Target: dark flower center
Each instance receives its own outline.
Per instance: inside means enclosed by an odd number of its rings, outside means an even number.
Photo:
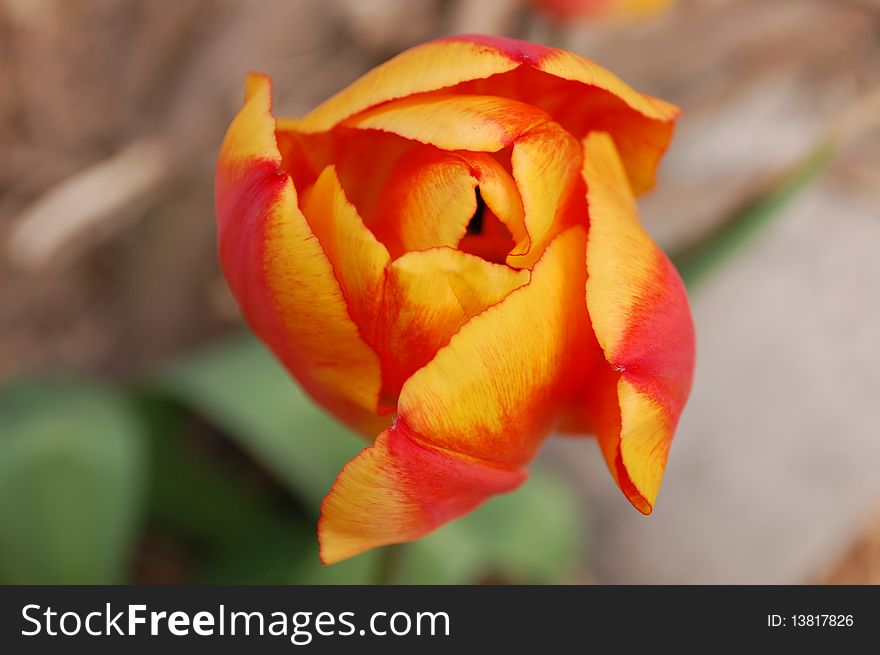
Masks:
[[[476,187],[476,208],[474,214],[468,223],[466,233],[469,235],[478,235],[482,234],[483,230],[484,215],[486,207],[485,201],[482,197],[479,187]]]
[[[476,186],[476,208],[467,226],[465,234],[457,246],[461,251],[478,256],[492,263],[504,264],[507,255],[514,246],[510,231],[499,219],[486,204],[480,192],[480,188]]]

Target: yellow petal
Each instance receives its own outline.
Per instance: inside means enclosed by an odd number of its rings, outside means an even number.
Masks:
[[[455,247],[465,233],[468,222],[474,213],[476,205],[475,188],[479,182],[471,173],[466,163],[457,155],[419,146],[399,161],[383,190],[371,220],[372,229],[388,248],[393,257],[398,257],[406,252],[442,246]]]
[[[440,246],[456,247],[464,236],[477,207],[476,192],[477,187],[486,204],[514,235],[524,238],[525,234],[522,202],[514,180],[499,162],[490,155],[482,153],[458,152],[451,153],[420,145],[401,158],[382,189],[378,203],[366,220],[374,233],[387,247],[393,259],[413,250],[425,250]]]
[[[551,118],[546,113],[531,106],[517,101],[493,96],[451,95],[434,94],[404,99],[362,113],[346,121],[345,126],[390,132],[409,139],[432,145],[445,150],[465,150],[481,152],[495,152],[509,145],[519,136]]]
[[[517,267],[530,267],[538,260],[547,244],[567,226],[564,214],[566,203],[581,181],[580,172],[582,157],[581,145],[555,123],[549,123],[517,140],[514,146],[511,159],[513,174],[522,197],[526,235],[522,236],[507,260],[509,265]],[[585,211],[576,218],[583,220]]]
[[[271,113],[271,95],[268,78],[254,75],[248,82],[248,101],[230,126],[222,147],[217,169],[216,198],[220,258],[227,281],[249,324],[316,400],[355,428],[373,434],[389,421],[375,417],[382,375],[377,354],[364,342],[349,315],[343,294],[327,257],[298,206],[297,194],[290,177],[283,173],[280,153],[274,141],[274,119]]]
[[[388,251],[366,227],[354,207],[348,200],[336,174],[335,166],[328,166],[305,196],[302,208],[311,227],[333,267],[334,274],[345,297],[350,314],[369,344],[375,344],[377,321],[381,309],[382,295],[385,278],[385,268],[390,262]]]
[[[500,468],[430,447],[414,438],[401,423],[378,436],[374,445],[365,449],[344,467],[322,505],[318,531],[321,561],[325,564],[332,564],[379,546],[417,539],[441,525],[470,511],[494,494],[512,491],[527,477],[525,471]]]
[[[622,170],[621,161],[608,134],[596,132],[589,135],[585,142],[584,176],[587,181],[590,212],[589,268],[591,277],[588,287],[591,318],[599,343],[609,359],[613,361],[625,336],[625,326],[637,312],[645,287],[653,284],[657,248],[640,224],[634,198]]]
[[[694,362],[694,334],[686,293],[676,270],[639,224],[634,198],[612,138],[606,133],[591,133],[584,142],[584,176],[587,185],[590,220],[587,254],[588,279],[586,297],[593,329],[608,364],[607,378],[587,404],[609,469],[631,502],[641,511],[650,513],[659,490],[669,447],[690,388]]]
[[[272,93],[270,79],[264,74],[251,73],[247,76],[245,86],[245,104],[228,129],[223,141],[218,166],[226,170],[238,165],[246,165],[254,161],[265,161],[280,162],[280,155],[274,133],[275,119],[271,112]]]
[[[555,50],[540,61],[539,69],[558,78],[577,82],[608,91],[612,95],[593,100],[592,106],[582,107],[580,123],[585,127],[575,130],[575,136],[584,137],[583,129],[607,132],[611,134],[621,157],[632,188],[637,195],[653,187],[656,168],[670,141],[679,109],[667,102],[636,91],[609,71],[578,55],[562,50]],[[625,112],[622,107],[628,107],[637,113]],[[618,103],[623,106],[619,109],[615,108]]]
[[[355,114],[368,108],[387,101],[453,85],[462,81],[486,77],[515,68],[518,64],[501,52],[495,52],[472,42],[444,40],[424,44],[402,53],[372,70],[354,83],[322,104],[302,119],[288,119],[280,124],[281,129],[293,129],[300,132],[318,132],[328,130],[338,123]]]
[[[507,297],[513,290],[528,282],[529,273],[486,261],[476,256],[448,248],[435,248],[430,250],[410,252],[393,262],[389,270],[385,294],[385,346],[382,350],[386,393],[395,397],[403,384],[414,372],[429,362],[435,355],[468,320]]]

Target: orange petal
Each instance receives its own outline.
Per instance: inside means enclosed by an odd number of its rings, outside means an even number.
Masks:
[[[369,219],[375,212],[377,202],[388,183],[389,177],[401,158],[414,149],[425,148],[419,144],[388,133],[339,127],[328,133],[304,134],[288,131],[276,132],[286,171],[290,174],[297,189],[304,190],[314,184],[318,176],[328,165],[333,165],[347,197],[356,208],[366,224],[371,227]]]
[[[631,21],[648,18],[668,9],[673,0],[533,0],[534,4],[559,20],[566,21],[582,18],[609,20]]]
[[[375,444],[366,448],[345,466],[322,504],[318,532],[321,559],[324,564],[332,564],[379,546],[417,539],[443,524],[472,510],[492,495],[513,490],[527,477],[524,471],[498,468],[436,449],[417,441],[401,423],[377,437]]]
[[[409,251],[444,246],[454,247],[463,236],[476,206],[475,188],[479,182],[471,173],[466,163],[456,155],[425,147],[418,147],[400,159],[383,190],[375,210],[368,220],[375,234],[388,248],[394,258]]]
[[[389,270],[385,292],[384,348],[379,349],[383,356],[384,387],[387,395],[396,399],[404,382],[417,370],[429,362],[441,347],[445,346],[463,324],[490,306],[502,301],[515,289],[528,282],[529,273],[489,262],[470,254],[448,248],[436,248],[430,250],[409,252],[393,262]]]
[[[555,239],[533,269],[530,283],[510,293],[505,300],[468,321],[433,360],[407,380],[400,395],[398,406],[400,418],[418,438],[433,446],[514,468],[528,462],[545,436],[559,408],[570,398],[583,376],[579,362],[589,334],[584,296],[585,272],[584,261],[585,233],[582,227],[572,227]]]
[[[348,314],[346,303],[328,258],[298,207],[296,189],[282,167],[281,155],[275,143],[269,78],[252,74],[248,79],[246,104],[231,125],[222,146],[216,177],[216,204],[219,239],[219,256],[229,285],[252,329],[262,338],[316,400],[357,429],[368,431],[388,423],[375,417],[381,378],[378,355],[366,345]]]
[[[580,173],[582,154],[581,145],[555,123],[548,123],[517,140],[513,148],[511,159],[513,174],[523,202],[525,228],[528,234],[523,235],[507,259],[508,265],[516,267],[530,267],[538,260],[547,244],[566,227],[563,216],[567,201],[581,181]]]
[[[467,163],[477,181],[481,195],[487,206],[492,212],[507,228],[516,244],[527,237],[524,214],[523,202],[515,180],[499,161],[492,156],[484,153],[468,152],[458,152],[458,156]]]
[[[669,143],[679,110],[675,106],[635,90],[606,69],[581,56],[565,51],[506,38],[482,36],[463,36],[455,39],[467,39],[495,52],[503,52],[523,65],[517,69],[485,79],[479,79],[458,84],[453,90],[460,93],[498,95],[522,101],[545,111],[575,137],[580,140],[591,130],[607,131],[611,134],[620,152],[633,189],[639,194],[653,187],[658,164]]]
[[[525,478],[522,466],[531,459],[559,410],[583,384],[581,360],[589,332],[584,296],[585,270],[584,262],[585,230],[574,226],[553,241],[532,271],[531,281],[463,325],[433,359],[406,381],[400,397],[398,422],[345,467],[323,503],[319,534],[323,562],[332,563],[380,545],[413,540],[468,511],[493,494],[511,490]]]
[[[334,275],[340,286],[347,303],[349,313],[369,344],[374,345],[376,340],[377,319],[381,310],[382,295],[385,279],[385,268],[390,262],[388,251],[365,226],[354,206],[349,202],[337,176],[335,167],[331,165],[326,168],[313,186],[304,196],[303,211],[333,268]]]
[[[495,152],[509,145],[520,135],[551,119],[546,113],[529,105],[514,100],[493,96],[432,94],[399,100],[362,113],[346,121],[345,126],[384,131],[446,150],[466,150],[478,152]]]
[[[373,70],[302,118],[279,120],[279,130],[309,134],[326,131],[368,109],[387,104],[389,108],[397,104],[396,100],[433,92],[503,96],[545,111],[579,140],[591,130],[604,130],[612,135],[623,158],[625,168],[635,191],[641,193],[653,186],[656,168],[669,142],[678,110],[674,106],[636,91],[603,67],[572,53],[509,38],[468,35],[443,39],[418,46],[404,52]],[[503,133],[482,125],[479,141],[488,152],[503,140]],[[418,126],[427,118],[435,118],[427,108],[405,110],[403,118]],[[431,136],[442,143],[443,134]]]
[[[634,506],[646,514],[651,511],[660,486],[670,444],[690,388],[694,362],[694,331],[685,289],[674,267],[639,224],[636,206],[619,155],[609,134],[592,132],[584,142],[584,176],[587,186],[590,220],[587,247],[588,276],[586,298],[594,333],[610,367],[587,407],[611,473]]]
[[[407,252],[444,246],[456,247],[464,236],[476,209],[476,190],[477,186],[486,204],[514,234],[525,235],[522,202],[512,177],[492,156],[481,153],[457,152],[451,153],[428,147],[416,147],[399,160],[381,192],[379,202],[365,220],[376,235],[387,247],[394,258]]]
[[[425,125],[438,117],[430,105],[420,105],[429,92],[498,96],[523,102],[535,109],[544,111],[580,140],[592,129],[611,133],[621,155],[633,189],[639,194],[653,187],[657,166],[669,143],[678,109],[673,105],[635,90],[611,72],[588,59],[565,51],[508,38],[477,35],[467,35],[442,39],[411,48],[371,71],[304,117],[279,121],[279,131],[311,134],[327,131],[362,112],[388,104],[371,118],[377,129],[386,129],[388,123],[401,124],[401,132],[412,131],[427,142],[462,144],[465,136],[459,124],[449,137]],[[470,142],[477,146],[471,149],[490,151],[499,149],[507,136],[505,130],[479,123],[479,137]],[[402,114],[395,114],[393,108],[404,97]],[[462,109],[457,116],[470,120],[473,115]]]
[[[513,69],[518,65],[503,53],[489,50],[481,45],[466,41],[441,40],[423,44],[406,51],[377,67],[300,119],[288,119],[279,124],[280,129],[290,129],[304,133],[322,132],[330,129],[347,118],[368,108],[396,99],[427,91],[432,91],[468,80],[487,77]]]

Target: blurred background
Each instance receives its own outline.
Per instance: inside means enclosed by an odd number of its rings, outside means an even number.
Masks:
[[[693,0],[611,3],[543,0],[178,0],[0,0],[0,465],[0,582],[278,582],[880,583],[880,132],[870,129],[880,116],[880,0]],[[687,269],[699,339],[695,388],[677,436],[655,513],[645,518],[630,507],[612,481],[592,439],[551,439],[523,488],[399,551],[392,571],[379,550],[326,569],[319,566],[314,535],[318,504],[341,466],[364,444],[313,407],[244,327],[216,264],[212,172],[222,135],[241,103],[245,72],[260,69],[274,77],[277,113],[299,116],[396,52],[430,38],[464,31],[509,35],[572,49],[608,67],[631,84],[685,109],[656,189],[640,201],[645,226]]]

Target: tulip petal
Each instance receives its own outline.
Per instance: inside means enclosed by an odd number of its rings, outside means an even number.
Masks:
[[[507,298],[467,322],[431,362],[415,373],[404,385],[398,403],[399,416],[414,434],[431,445],[505,466],[519,466],[530,460],[560,408],[583,378],[580,362],[589,332],[584,296],[585,272],[585,230],[577,225],[560,234],[550,245],[532,271],[530,283],[512,292]]]
[[[557,104],[552,114],[562,125],[578,138],[582,138],[589,131],[604,131],[612,136],[632,188],[637,196],[655,186],[656,171],[671,139],[679,109],[665,101],[637,92],[611,73],[584,58],[569,52],[558,50],[541,61],[540,70],[558,78],[607,90],[611,95],[585,98],[578,103],[579,88],[574,87],[570,94],[559,93],[554,97]],[[630,108],[633,112],[624,111],[623,106]],[[549,97],[545,97],[545,103],[553,100]],[[538,105],[550,110],[549,105]]]
[[[287,131],[276,131],[285,169],[291,176],[297,189],[304,190],[312,186],[327,166],[333,165],[347,198],[357,209],[364,222],[372,229],[370,218],[375,212],[375,207],[393,171],[401,158],[411,151],[424,146],[393,135],[377,131],[350,129],[340,127],[329,133],[303,134]]]
[[[476,192],[477,186],[486,204],[513,234],[525,235],[522,203],[514,180],[498,161],[489,155],[481,153],[457,152],[451,153],[428,147],[416,147],[399,160],[381,192],[379,202],[365,220],[378,238],[395,258],[407,252],[445,246],[456,247],[464,236],[477,207]]]
[[[669,8],[673,0],[536,0],[535,5],[561,21],[570,21],[588,17],[593,20],[609,20],[626,22],[649,18]]]
[[[384,345],[381,349],[385,395],[396,399],[404,382],[417,370],[428,363],[435,355],[468,320],[504,299],[515,289],[529,282],[529,273],[485,261],[479,257],[449,248],[435,248],[430,250],[409,252],[393,262],[389,270],[385,292]]]
[[[549,115],[535,107],[513,100],[496,96],[432,94],[404,99],[378,107],[357,115],[343,124],[350,127],[385,131],[446,150],[466,150],[478,152],[495,152],[511,144],[518,137],[540,124],[551,120]]]
[[[398,257],[409,251],[445,246],[454,247],[462,238],[476,206],[475,189],[479,181],[471,174],[466,162],[454,154],[419,146],[400,160],[388,179],[372,216],[367,219],[378,238],[385,244],[393,257]]]
[[[347,118],[371,107],[393,100],[454,85],[465,80],[483,78],[514,69],[518,64],[502,53],[468,41],[440,40],[420,45],[403,52],[367,73],[345,89],[323,103],[303,118],[282,120],[278,127],[307,133],[327,131]]]
[[[250,325],[316,400],[357,429],[375,432],[388,422],[376,417],[381,376],[378,356],[363,340],[348,313],[346,303],[330,262],[298,207],[296,190],[282,166],[281,156],[274,139],[274,119],[271,112],[271,91],[268,77],[253,75],[248,78],[246,104],[230,126],[222,147],[217,170],[216,195],[220,259],[229,285]]]
[[[650,513],[658,493],[671,441],[690,388],[694,362],[694,331],[685,289],[674,267],[639,224],[635,202],[613,140],[607,133],[592,133],[584,140],[584,177],[586,181],[590,218],[587,248],[587,269],[586,299],[595,336],[609,365],[602,381],[592,385],[592,400],[586,400],[588,419],[594,427],[610,470],[629,500],[643,513]]]
[[[631,184],[637,195],[653,188],[657,168],[671,138],[679,108],[664,101],[636,91],[611,72],[592,61],[570,52],[504,38],[481,36],[455,37],[467,39],[507,53],[514,59],[521,59],[526,64],[513,71],[484,80],[479,79],[458,85],[455,90],[460,93],[478,93],[498,95],[522,101],[546,111],[552,118],[578,139],[584,138],[589,130],[609,132],[615,141]]]
[[[305,195],[303,203],[303,212],[332,266],[334,275],[340,286],[352,318],[369,344],[374,345],[376,341],[377,320],[381,309],[382,296],[385,279],[385,268],[390,262],[388,251],[365,226],[354,206],[347,199],[336,172],[335,167],[331,165],[326,168],[313,186]]]
[[[525,472],[494,467],[433,448],[415,439],[402,424],[398,424],[378,437],[373,445],[366,448],[344,467],[322,505],[318,529],[321,562],[332,564],[379,546],[418,539],[443,524],[472,510],[492,495],[513,490],[527,477]]]
[[[406,381],[400,396],[397,424],[345,466],[323,504],[319,535],[323,562],[332,563],[380,545],[414,540],[478,505],[489,496],[515,488],[526,476],[521,467],[530,460],[548,431],[556,412],[583,385],[582,354],[589,332],[584,293],[585,276],[584,255],[586,236],[583,228],[574,226],[552,241],[532,272],[530,282],[464,324],[432,360]]]
[[[573,197],[577,185],[582,184],[580,173],[582,158],[581,145],[555,123],[548,123],[542,127],[528,133],[516,141],[512,151],[511,162],[514,177],[522,198],[526,231],[507,258],[508,265],[521,268],[529,268],[537,261],[546,245],[567,226],[564,214],[568,199]],[[582,190],[576,197],[583,201]],[[578,214],[581,219],[584,214],[582,209]]]
[[[605,90],[623,101],[626,105],[646,118],[662,122],[673,120],[679,113],[678,108],[660,99],[636,91],[608,70],[583,57],[565,50],[554,49],[542,57],[537,67],[539,70],[561,79],[577,82]]]
[[[323,132],[364,111],[399,99],[437,91],[507,97],[544,110],[579,140],[590,130],[602,130],[611,133],[623,158],[625,169],[637,194],[652,188],[657,165],[670,140],[678,109],[672,105],[634,90],[611,72],[589,60],[565,51],[508,38],[479,35],[465,35],[437,40],[407,50],[373,70],[302,118],[279,120],[279,130],[306,133]],[[491,141],[484,132],[483,141]]]
[[[460,152],[456,154],[469,165],[472,174],[477,180],[481,195],[487,206],[509,231],[515,244],[527,238],[524,214],[523,202],[515,180],[507,170],[492,155],[472,152]]]

